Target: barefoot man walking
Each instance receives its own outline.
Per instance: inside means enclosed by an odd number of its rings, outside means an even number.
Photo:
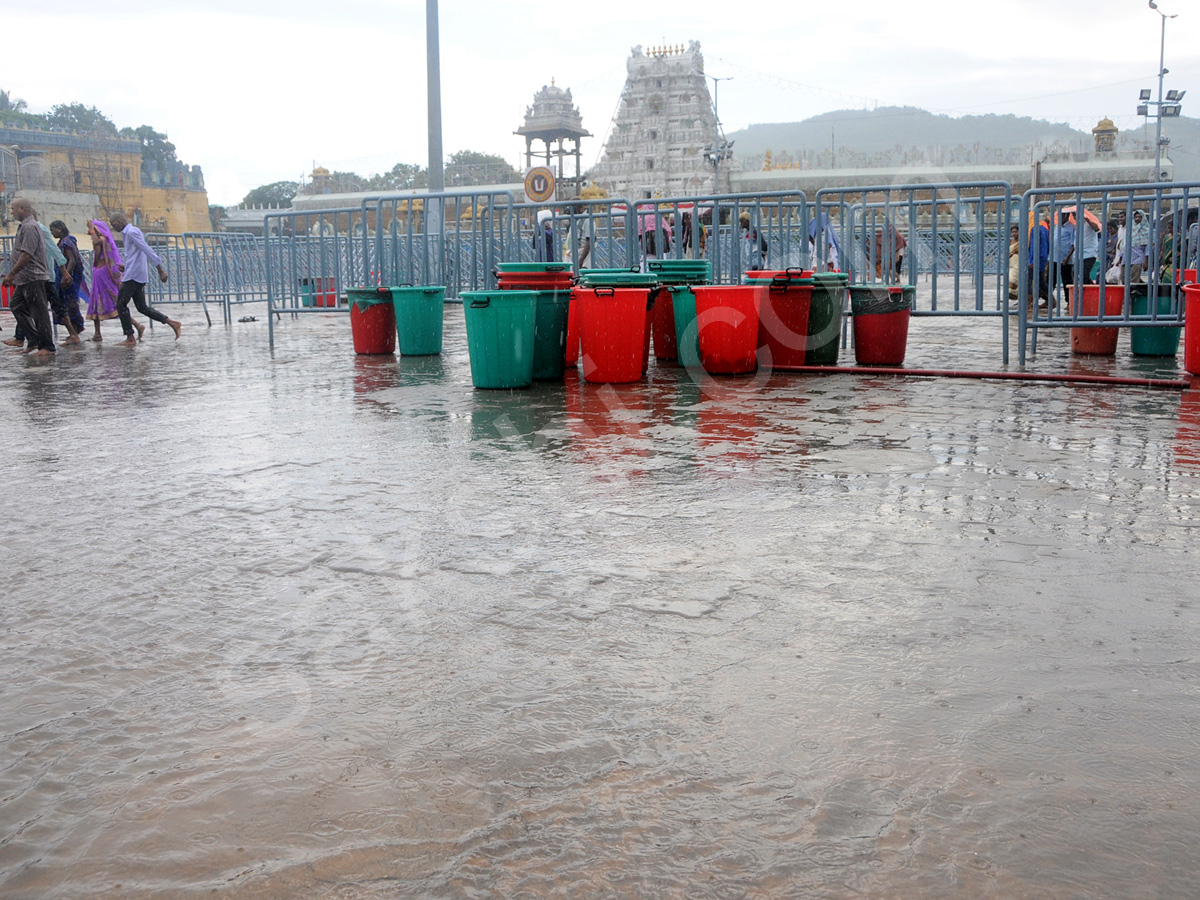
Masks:
[[[131,301],[142,314],[153,320],[170,326],[178,340],[181,330],[181,323],[166,316],[150,305],[145,298],[145,288],[148,278],[149,264],[153,263],[162,282],[167,282],[168,274],[159,256],[147,243],[142,231],[131,223],[123,213],[117,212],[110,215],[110,223],[114,231],[121,231],[124,236],[123,256],[124,260],[124,273],[116,305],[119,318],[126,339],[121,346],[136,346],[137,340],[128,306]]]
[[[11,215],[20,223],[13,247],[13,264],[9,272],[0,279],[0,283],[16,286],[10,304],[10,310],[29,344],[31,355],[39,357],[52,356],[55,352],[45,285],[50,275],[42,234],[29,200],[17,197],[10,204]]]

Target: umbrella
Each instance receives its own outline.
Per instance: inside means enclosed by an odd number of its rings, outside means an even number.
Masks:
[[[1098,217],[1089,210],[1084,207],[1083,214],[1086,221],[1094,227],[1097,231],[1101,229],[1102,225]],[[1068,207],[1063,207],[1060,211],[1063,213],[1068,213],[1071,217],[1070,221],[1074,224],[1075,220],[1074,215],[1077,207],[1073,205]]]

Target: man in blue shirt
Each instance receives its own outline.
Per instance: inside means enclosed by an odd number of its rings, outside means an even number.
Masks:
[[[1068,213],[1062,212],[1060,216],[1060,220],[1054,234],[1054,259],[1060,274],[1060,282],[1064,288],[1068,285],[1074,284],[1074,260],[1076,228],[1071,221]]]
[[[1042,302],[1042,309],[1048,303],[1050,286],[1049,281],[1048,263],[1050,251],[1049,229],[1046,223],[1035,223],[1029,237],[1027,275],[1029,287],[1029,300],[1031,304],[1035,289]],[[1035,287],[1035,268],[1037,275]]]
[[[181,330],[181,323],[166,316],[150,305],[145,298],[145,286],[148,279],[149,264],[153,263],[163,284],[168,281],[168,274],[158,254],[148,245],[141,230],[132,224],[123,213],[117,212],[110,215],[110,224],[113,230],[122,232],[124,239],[122,254],[124,262],[124,273],[116,304],[119,319],[126,339],[120,346],[136,346],[137,340],[128,307],[131,300],[139,311],[152,320],[170,326],[178,340]]]

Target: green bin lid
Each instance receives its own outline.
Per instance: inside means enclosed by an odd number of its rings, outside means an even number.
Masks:
[[[651,273],[632,272],[625,270],[614,271],[594,270],[584,270],[580,275],[580,284],[589,287],[601,286],[626,287],[652,286],[660,283],[659,275]]]
[[[391,288],[379,286],[380,287],[351,287],[346,289],[346,293],[348,302],[357,306],[361,311],[370,306],[386,303],[391,303],[393,299]]]
[[[508,274],[560,273],[568,271],[572,268],[569,263],[555,262],[537,262],[531,263],[503,262],[496,265],[497,272]]]
[[[647,260],[647,268],[656,271],[676,270],[677,271],[689,271],[709,268],[710,264],[707,260],[691,260],[683,259],[677,260],[671,259]]]
[[[826,273],[814,273],[812,277],[814,283],[830,282],[837,284],[848,284],[849,276],[847,273],[828,272]]]

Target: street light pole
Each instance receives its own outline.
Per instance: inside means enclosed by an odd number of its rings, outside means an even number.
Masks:
[[[426,0],[427,50],[428,168],[428,190],[435,195],[444,191],[442,127],[440,79],[440,49],[437,0]],[[427,234],[440,234],[442,226],[439,201],[431,200],[425,213]]]
[[[1161,181],[1162,124],[1163,96],[1164,77],[1166,73],[1165,64],[1165,26],[1168,18],[1175,18],[1177,13],[1169,16],[1159,10],[1155,0],[1149,0],[1149,6],[1159,14],[1162,21],[1160,45],[1160,63],[1158,77],[1158,98],[1156,123],[1155,162],[1154,181]]]
[[[725,77],[705,76],[713,80],[714,84],[713,100],[714,104],[714,137],[713,150],[714,172],[714,194],[720,194],[719,177],[719,163],[722,153],[719,134],[719,121],[718,98],[719,82],[723,80],[733,80],[733,76]]]

